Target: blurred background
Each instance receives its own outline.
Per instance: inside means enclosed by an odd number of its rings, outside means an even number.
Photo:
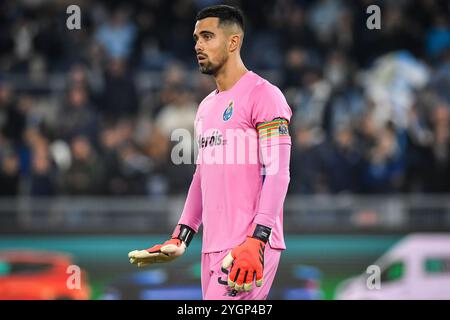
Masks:
[[[169,138],[174,129],[183,128],[191,132],[198,103],[216,87],[212,79],[198,72],[192,37],[196,12],[207,5],[222,3],[240,6],[248,17],[242,55],[247,67],[281,87],[293,111],[291,134],[293,143],[290,186],[284,209],[287,246],[270,297],[274,299],[307,299],[450,298],[450,3],[444,0],[317,0],[239,1],[185,0],[171,1],[153,0],[127,1],[3,0],[0,9],[0,299],[200,299],[200,236],[196,237],[184,258],[162,268],[136,269],[128,263],[127,251],[147,247],[165,240],[179,218],[195,165],[174,165],[169,157],[176,142]],[[81,289],[71,290],[66,287],[67,265],[78,264],[83,272]],[[68,30],[66,8],[74,3],[81,8],[81,30]],[[381,268],[381,290],[368,290],[366,269],[374,263]],[[381,29],[368,30],[366,7],[375,4],[381,8]],[[188,148],[194,149],[194,142],[183,141]]]

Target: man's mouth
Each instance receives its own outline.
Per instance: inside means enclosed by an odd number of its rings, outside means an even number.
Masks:
[[[201,55],[197,55],[197,60],[200,62],[204,62],[202,61],[206,60],[206,56]]]

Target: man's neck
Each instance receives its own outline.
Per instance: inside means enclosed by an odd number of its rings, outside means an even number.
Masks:
[[[225,65],[223,69],[216,75],[214,76],[218,92],[225,91],[231,89],[234,85],[248,70],[245,66],[240,59],[234,63],[229,65]]]

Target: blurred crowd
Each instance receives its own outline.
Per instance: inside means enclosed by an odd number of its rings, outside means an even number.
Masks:
[[[136,195],[157,196],[182,193],[188,189],[195,165],[174,165],[171,159],[173,129],[183,128],[192,133],[197,104],[215,88],[213,80],[197,71],[192,36],[195,13],[205,6],[220,3],[239,5],[246,15],[246,34],[242,53],[246,66],[270,80],[282,89],[293,111],[290,129],[293,143],[290,192],[295,194],[378,193],[450,193],[450,5],[448,1],[416,0],[317,0],[240,1],[184,0],[97,1],[3,0],[0,7],[0,196],[105,195]],[[79,4],[82,14],[80,31],[66,29],[67,5]],[[381,30],[367,29],[367,7],[374,4],[381,8]],[[194,141],[183,141],[193,150]]]

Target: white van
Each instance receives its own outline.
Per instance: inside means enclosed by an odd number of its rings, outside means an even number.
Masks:
[[[379,287],[374,289],[373,273],[365,273],[361,275],[344,281],[336,289],[335,299],[342,300],[368,300],[377,299],[388,300],[399,299],[403,300],[414,299],[422,300],[427,299],[450,299],[450,233],[419,233],[406,236],[373,264],[380,267]]]

